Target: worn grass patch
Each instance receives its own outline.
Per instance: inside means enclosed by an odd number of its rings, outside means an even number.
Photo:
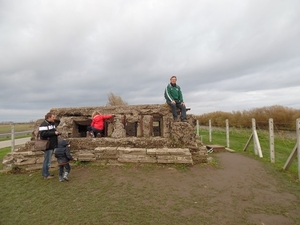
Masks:
[[[184,193],[182,195],[176,184],[179,180],[172,183],[161,178],[158,172],[180,174],[184,175],[182,169],[179,171],[175,168],[140,166],[130,167],[101,167],[77,166],[71,172],[69,182],[59,182],[56,178],[49,180],[41,179],[40,173],[7,175],[5,174],[0,175],[1,200],[0,213],[0,224],[154,224],[200,224],[210,224],[209,219],[199,214],[194,214],[187,216],[182,216],[181,212],[191,208],[192,212],[201,210],[201,201],[196,205],[193,197],[200,198],[199,197]]]
[[[0,151],[0,170],[4,169],[3,168],[3,166],[2,161],[4,157],[7,153],[11,152],[11,147],[6,147],[8,148],[1,148]]]
[[[20,174],[0,174],[0,187],[1,191],[0,200],[0,224],[49,224],[53,225],[60,224],[129,224],[143,224],[148,225],[164,224],[168,225],[195,224],[209,225],[214,224],[221,224],[220,220],[227,224],[256,224],[249,222],[249,209],[253,215],[262,212],[268,213],[274,210],[279,214],[284,211],[294,209],[293,205],[288,206],[279,204],[273,206],[268,202],[252,203],[251,197],[261,194],[249,195],[249,187],[238,180],[232,183],[227,183],[218,176],[214,178],[214,174],[218,174],[222,168],[208,164],[196,165],[187,169],[177,165],[161,165],[135,164],[120,166],[93,166],[86,164],[72,164],[72,168],[69,178],[70,182],[59,182],[57,175],[58,170],[54,170],[55,178],[50,180],[42,179],[40,171],[32,173]],[[279,191],[293,190],[284,182],[279,182],[282,186]],[[270,185],[266,184],[259,187],[268,193]],[[299,192],[299,187],[291,183],[294,192]],[[297,216],[293,215],[287,217],[297,220]],[[295,205],[300,202],[292,198]],[[264,191],[261,196],[257,196],[258,200],[264,196]],[[226,177],[232,177],[228,173]],[[245,197],[249,199],[241,201]],[[237,189],[241,194],[236,193]]]

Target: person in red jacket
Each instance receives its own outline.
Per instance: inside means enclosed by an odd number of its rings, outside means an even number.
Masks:
[[[113,117],[115,115],[111,114],[107,115],[103,115],[98,112],[94,112],[92,115],[92,119],[91,126],[88,126],[87,129],[89,131],[92,138],[96,137],[99,132],[102,136],[104,136],[104,121]]]

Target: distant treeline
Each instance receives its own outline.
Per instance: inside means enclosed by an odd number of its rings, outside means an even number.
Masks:
[[[274,106],[258,108],[250,110],[227,112],[218,111],[204,114],[197,116],[200,125],[204,125],[208,126],[210,119],[212,126],[222,127],[226,127],[225,120],[228,119],[229,121],[229,127],[246,128],[251,128],[252,124],[252,118],[256,119],[256,126],[261,129],[268,129],[269,125],[269,119],[272,117],[275,129],[280,130],[295,130],[296,126],[296,119],[300,118],[300,110],[277,105]]]

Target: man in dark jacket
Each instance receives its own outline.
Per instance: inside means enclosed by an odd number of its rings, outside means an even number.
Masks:
[[[49,147],[44,152],[44,160],[42,168],[42,176],[46,179],[50,179],[54,177],[54,176],[49,174],[49,168],[51,164],[52,155],[54,150],[57,146],[59,132],[56,129],[54,121],[55,121],[55,116],[54,114],[49,112],[45,115],[45,119],[41,124],[39,127],[40,137],[43,141],[49,139]]]
[[[55,156],[57,159],[59,167],[59,181],[61,182],[65,180],[68,181],[68,174],[69,174],[71,169],[69,163],[70,160],[73,160],[73,158],[70,153],[70,150],[68,149],[69,143],[65,140],[59,140],[57,149],[55,151]],[[64,169],[65,167],[66,171],[64,173]]]
[[[186,113],[186,108],[185,104],[183,100],[183,97],[180,86],[176,84],[177,79],[175,75],[170,78],[170,82],[167,86],[165,90],[164,94],[167,104],[169,104],[171,107],[174,121],[178,121],[177,108],[179,108],[181,112],[181,121],[187,122]]]

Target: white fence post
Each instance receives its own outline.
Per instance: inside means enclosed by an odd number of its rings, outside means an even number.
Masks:
[[[197,121],[196,127],[197,137],[201,136],[199,134],[199,121],[197,119],[196,123]]]
[[[252,118],[252,131],[253,137],[254,151],[256,156],[258,153],[257,148],[258,150],[256,143],[254,132],[256,131],[256,122],[254,118]]]
[[[252,128],[253,132],[254,148],[256,156],[258,154],[261,159],[263,157],[260,144],[259,141],[256,129],[256,123],[254,118],[252,118]]]
[[[230,120],[226,119],[226,144],[227,142],[226,147],[229,148],[230,146],[229,131],[229,121]]]
[[[300,143],[300,119],[299,117],[296,121],[296,125],[297,139],[297,148],[298,158],[297,156],[298,160],[298,178],[300,181],[300,149],[299,151]]]
[[[274,142],[274,127],[273,120],[271,117],[269,120],[269,131],[270,147],[270,157],[271,163],[275,163],[275,157]]]
[[[209,120],[209,141],[211,144],[212,140],[212,131],[211,124],[211,120]]]
[[[11,123],[11,152],[13,152],[15,147],[15,138],[14,135],[15,137],[14,133],[15,135],[14,130],[14,123]]]

